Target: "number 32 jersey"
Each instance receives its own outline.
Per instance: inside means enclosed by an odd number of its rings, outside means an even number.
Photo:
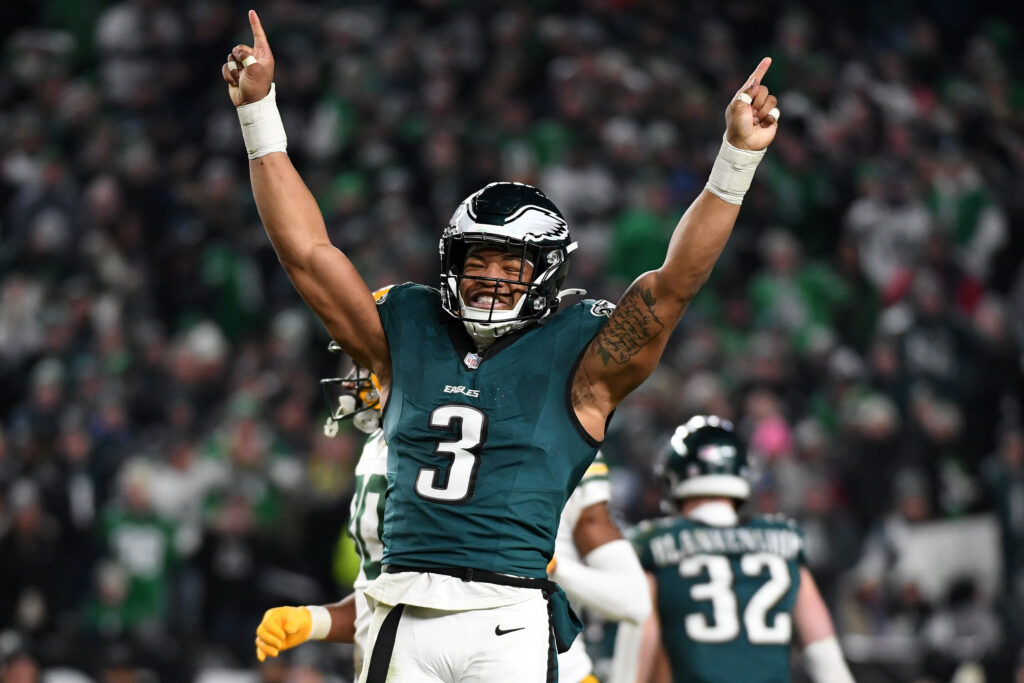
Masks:
[[[582,352],[607,320],[611,307],[587,300],[563,310],[544,323],[502,337],[482,355],[475,354],[463,325],[443,312],[438,291],[423,286],[407,284],[393,287],[378,302],[378,309],[390,348],[393,374],[382,427],[389,447],[387,500],[383,528],[384,564],[429,568],[471,568],[534,578],[546,578],[546,566],[552,555],[561,509],[594,458],[599,444],[586,435],[572,410],[569,383]]]
[[[662,644],[670,662],[674,681],[780,683],[791,681],[789,661],[793,629],[792,616],[800,583],[800,565],[804,562],[802,534],[794,522],[779,516],[762,516],[725,527],[712,526],[680,516],[645,522],[637,527],[631,538],[644,569],[656,576],[658,591],[656,607],[661,624]]]

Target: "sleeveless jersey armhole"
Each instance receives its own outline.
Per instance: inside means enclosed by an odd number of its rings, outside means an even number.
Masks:
[[[573,405],[572,396],[572,388],[576,373],[590,344],[600,331],[599,329],[583,347],[576,359],[568,376],[565,389],[565,405],[570,421],[579,434],[587,444],[598,449],[603,442],[596,439],[589,434],[581,423]],[[605,426],[606,430],[614,410],[606,420]]]
[[[380,418],[382,423],[386,416],[388,407],[391,403],[393,383],[394,383],[394,357],[392,353],[392,345],[388,333],[388,328],[383,314],[386,301],[382,301],[377,304],[377,309],[378,315],[388,348],[388,352],[392,373],[391,382],[389,383],[387,397],[381,406],[381,414]]]

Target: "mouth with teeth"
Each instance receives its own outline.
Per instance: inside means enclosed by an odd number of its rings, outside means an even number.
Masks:
[[[511,294],[495,293],[492,287],[469,293],[465,300],[467,306],[474,308],[489,310],[511,310],[513,307],[513,298]]]

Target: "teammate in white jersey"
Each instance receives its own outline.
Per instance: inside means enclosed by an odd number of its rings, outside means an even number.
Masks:
[[[357,368],[349,377],[321,379],[322,386],[341,385],[344,389],[336,404],[329,398],[333,410],[323,429],[330,438],[337,434],[342,420],[351,419],[357,428],[369,434],[355,469],[355,490],[351,503],[348,530],[361,561],[352,596],[330,606],[276,607],[267,612],[257,632],[275,636],[284,644],[279,649],[257,636],[257,654],[260,660],[318,636],[334,642],[353,642],[355,671],[361,670],[372,613],[362,591],[380,574],[383,549],[380,536],[387,479],[387,448],[379,422],[379,398],[369,373]],[[611,519],[607,506],[610,496],[607,465],[600,453],[572,494],[562,512],[550,576],[562,586],[573,600],[608,619],[642,625],[651,607],[645,575],[631,546]],[[571,683],[594,683],[593,666],[580,635],[568,651],[558,656],[559,679]],[[328,350],[341,351],[333,342]]]

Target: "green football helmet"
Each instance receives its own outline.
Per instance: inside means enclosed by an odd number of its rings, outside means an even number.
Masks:
[[[732,423],[716,416],[695,416],[677,428],[670,439],[658,468],[658,473],[665,487],[667,498],[674,501],[700,496],[721,496],[743,501],[750,496],[749,467],[746,449],[734,432]]]
[[[564,217],[552,201],[537,188],[522,183],[499,182],[488,185],[465,199],[456,210],[440,241],[442,307],[451,316],[462,321],[470,335],[477,339],[491,340],[549,316],[557,309],[562,293],[560,289],[568,272],[570,255],[578,245],[572,240]],[[489,247],[511,252],[533,266],[533,276],[524,279],[522,267],[518,278],[508,279],[468,276],[461,272],[471,249]],[[525,287],[525,292],[512,310],[496,310],[493,303],[484,309],[470,306],[461,298],[460,283],[464,280],[474,280],[498,287],[502,282]]]

